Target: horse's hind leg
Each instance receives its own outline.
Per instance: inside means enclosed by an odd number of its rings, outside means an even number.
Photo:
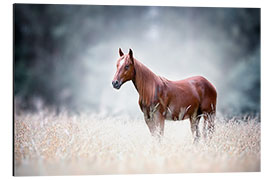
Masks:
[[[200,108],[201,108],[204,120],[203,131],[203,135],[205,139],[208,135],[210,139],[211,137],[212,139],[212,134],[214,133],[215,129],[215,123],[216,105],[216,101],[205,101],[201,104]]]
[[[200,134],[199,127],[200,116],[194,116],[190,118],[191,131],[194,139],[194,143],[198,142],[199,138],[200,138]]]
[[[203,136],[205,140],[207,137],[207,119],[204,115],[204,119],[203,130]]]
[[[207,113],[205,114],[204,115],[204,120],[203,131],[204,131],[203,133],[205,138],[206,138],[208,134],[210,139],[211,137],[212,139],[212,136],[215,130],[215,113]]]
[[[215,128],[215,121],[214,123],[215,119],[215,113],[212,113],[208,115],[209,120],[208,121],[208,129],[210,137],[212,137],[213,132],[214,134]]]

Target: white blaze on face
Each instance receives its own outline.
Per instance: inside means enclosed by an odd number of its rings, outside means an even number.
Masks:
[[[122,59],[122,61],[121,59],[119,63],[120,67],[118,68],[122,68],[121,67],[124,63],[125,62],[125,58]]]

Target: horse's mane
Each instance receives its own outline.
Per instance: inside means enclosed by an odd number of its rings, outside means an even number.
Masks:
[[[135,75],[135,77],[133,81],[134,85],[138,92],[140,96],[140,99],[144,105],[148,106],[153,103],[154,103],[155,99],[155,95],[157,92],[156,88],[162,84],[163,84],[163,78],[160,77],[154,74],[153,72],[140,62],[138,60],[134,59]]]

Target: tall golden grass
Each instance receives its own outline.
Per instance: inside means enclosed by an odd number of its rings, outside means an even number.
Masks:
[[[246,118],[245,123],[237,118],[231,119],[217,118],[216,123],[216,130],[211,140],[205,140],[201,139],[199,143],[193,145],[189,122],[188,120],[174,122],[166,121],[165,126],[165,134],[161,141],[159,141],[150,135],[148,128],[142,118],[132,119],[127,116],[112,117],[96,114],[69,115],[65,112],[58,115],[50,112],[42,111],[43,112],[32,114],[26,113],[16,114],[14,121],[14,145],[15,175],[74,175],[99,174],[153,173],[216,172],[223,172],[260,171],[260,157],[261,153],[260,142],[260,123],[257,118]]]

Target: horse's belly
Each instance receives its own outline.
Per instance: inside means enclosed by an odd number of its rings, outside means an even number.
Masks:
[[[189,118],[189,116],[185,116],[185,117],[181,119],[177,118],[167,117],[164,119],[171,121],[177,121],[184,120]]]
[[[191,107],[183,107],[178,109],[180,110],[178,110],[168,107],[166,112],[164,112],[165,119],[167,120],[171,120],[175,121],[182,120],[189,118],[189,116],[187,112],[189,111],[187,110]]]

